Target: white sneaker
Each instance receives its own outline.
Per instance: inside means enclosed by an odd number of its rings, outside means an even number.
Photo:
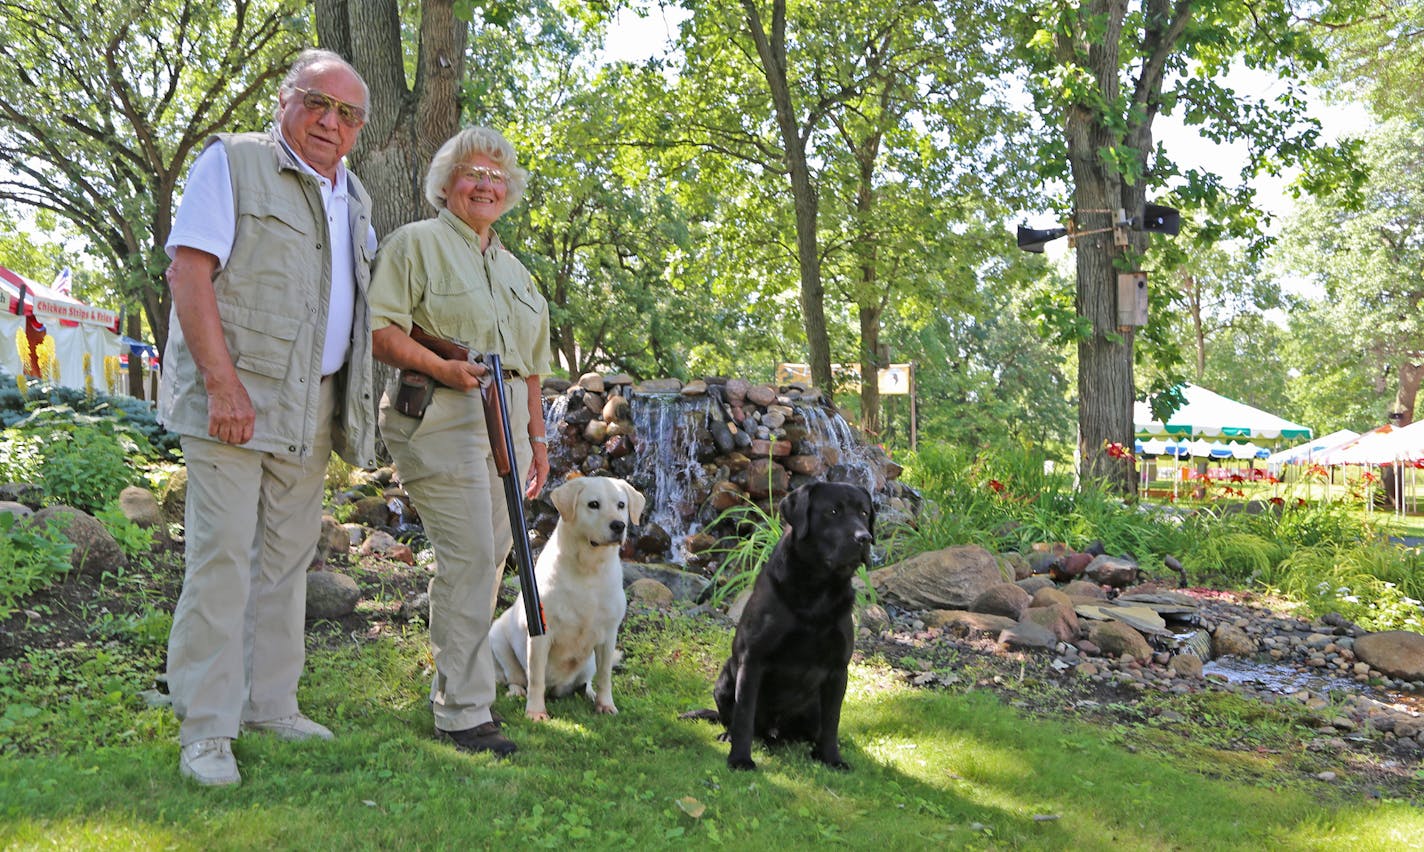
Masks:
[[[231,747],[231,739],[223,737],[200,739],[180,748],[180,774],[204,786],[227,786],[240,784],[241,778]]]
[[[328,728],[310,719],[300,712],[292,715],[259,722],[242,722],[242,728],[247,731],[272,733],[283,740],[294,741],[301,741],[313,739],[331,740],[335,737]]]

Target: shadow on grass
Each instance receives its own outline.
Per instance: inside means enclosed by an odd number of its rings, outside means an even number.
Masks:
[[[670,620],[657,624],[637,623],[625,636],[626,661],[614,681],[617,716],[598,715],[581,695],[550,702],[551,721],[539,725],[523,719],[523,700],[501,694],[496,706],[521,751],[508,761],[463,754],[433,740],[426,697],[426,648],[418,642],[390,640],[314,654],[303,705],[339,733],[335,742],[285,743],[257,735],[235,743],[245,782],[238,789],[200,790],[179,778],[173,739],[70,753],[0,759],[0,845],[4,847],[351,849],[531,847],[628,848],[772,847],[1097,849],[1346,848],[1406,848],[1424,834],[1420,813],[1388,803],[1322,804],[1304,785],[1210,779],[1209,768],[1127,751],[1106,741],[1106,729],[1020,718],[989,694],[960,695],[911,689],[883,669],[855,666],[842,729],[843,750],[854,771],[838,773],[809,759],[807,746],[755,751],[758,772],[730,772],[717,726],[676,718],[679,712],[711,704],[711,682],[730,636]]]

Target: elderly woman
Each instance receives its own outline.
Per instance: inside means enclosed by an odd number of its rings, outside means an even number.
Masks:
[[[485,366],[443,357],[411,336],[413,324],[432,337],[465,345],[473,352],[499,354],[506,373],[507,407],[516,449],[515,471],[528,471],[525,496],[536,497],[549,473],[539,379],[551,360],[549,309],[522,264],[502,246],[492,225],[519,200],[527,179],[510,144],[498,131],[477,127],[464,129],[438,149],[425,179],[425,195],[439,215],[398,228],[381,244],[370,288],[374,353],[384,363],[430,376],[440,385],[419,418],[396,410],[399,377],[393,378],[380,405],[380,426],[402,483],[413,501],[436,554],[437,568],[430,586],[430,629],[435,668],[431,694],[436,736],[465,751],[507,755],[517,750],[490,712],[495,696],[495,668],[488,637],[505,560],[513,541],[501,483],[496,473],[478,386]]]

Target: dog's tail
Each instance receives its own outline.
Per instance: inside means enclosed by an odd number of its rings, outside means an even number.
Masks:
[[[718,709],[707,708],[695,710],[689,711],[679,714],[678,718],[683,719],[700,720],[718,724],[722,723]]]

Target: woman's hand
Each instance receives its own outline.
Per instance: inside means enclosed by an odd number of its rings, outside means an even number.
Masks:
[[[485,365],[472,363],[461,360],[448,359],[443,361],[440,373],[434,377],[444,385],[462,391],[469,391],[479,386],[480,380],[487,372]]]
[[[550,471],[547,444],[541,441],[531,441],[533,452],[533,458],[524,495],[526,499],[533,499],[539,495],[547,481]]]

